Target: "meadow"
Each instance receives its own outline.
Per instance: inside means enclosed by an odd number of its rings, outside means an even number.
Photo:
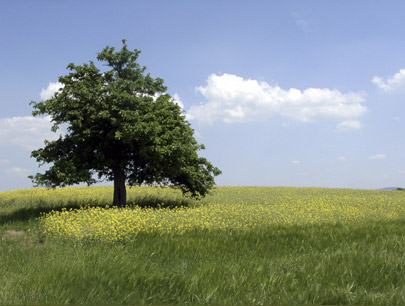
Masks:
[[[210,195],[199,201],[182,197],[180,193],[170,188],[150,187],[128,188],[128,207],[121,209],[106,206],[112,202],[112,187],[74,187],[51,190],[36,188],[0,192],[0,304],[195,304],[227,305],[301,304],[405,304],[405,191],[397,191],[279,187],[216,187]]]

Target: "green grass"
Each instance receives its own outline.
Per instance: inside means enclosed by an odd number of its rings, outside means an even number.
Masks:
[[[60,240],[43,235],[37,219],[41,213],[64,207],[76,207],[85,204],[105,205],[112,199],[111,188],[71,188],[59,192],[35,194],[24,189],[12,195],[6,192],[0,194],[0,304],[207,304],[218,305],[243,304],[405,304],[405,218],[400,213],[405,205],[405,194],[397,191],[372,191],[299,188],[276,188],[221,187],[200,203],[182,199],[177,193],[156,188],[130,189],[129,200],[144,206],[162,204],[167,206],[196,205],[243,203],[250,205],[267,202],[271,205],[279,201],[290,203],[292,212],[297,201],[316,201],[320,197],[331,200],[331,205],[341,199],[345,202],[364,200],[365,205],[391,205],[396,211],[396,218],[386,219],[373,216],[354,222],[291,224],[273,224],[238,230],[193,230],[180,233],[140,233],[131,241],[113,243]]]

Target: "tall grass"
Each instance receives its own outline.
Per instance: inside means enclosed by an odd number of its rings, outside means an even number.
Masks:
[[[0,193],[0,284],[0,304],[213,304],[217,305],[240,304],[405,304],[405,220],[404,216],[405,196],[404,192],[306,188],[220,187],[211,195],[199,203],[185,199],[173,190],[143,187],[130,189],[128,198],[134,203],[139,203],[143,206],[187,206],[191,209],[206,209],[223,205],[225,212],[233,205],[255,208],[259,205],[279,210],[283,207],[285,216],[295,216],[297,209],[308,213],[308,222],[270,222],[234,230],[227,228],[195,228],[185,231],[140,231],[130,240],[116,242],[61,239],[44,234],[37,217],[42,213],[64,208],[76,208],[87,204],[103,206],[112,201],[112,189],[108,187],[83,187],[51,191],[43,190],[24,190]],[[348,208],[345,221],[339,213],[335,222],[320,222],[309,218],[317,211],[308,207],[331,207],[338,211]]]

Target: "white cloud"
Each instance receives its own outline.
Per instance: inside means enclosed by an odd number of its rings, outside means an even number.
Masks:
[[[292,160],[291,163],[294,164],[300,164],[300,160]]]
[[[15,145],[29,151],[43,146],[45,139],[50,140],[54,140],[58,138],[60,134],[51,132],[51,127],[52,125],[50,116],[40,117],[25,116],[23,117],[18,117],[4,118],[0,119],[0,145]]]
[[[376,76],[372,79],[372,82],[378,86],[381,89],[386,92],[392,93],[397,92],[405,92],[405,69],[400,69],[400,71],[392,76],[384,80],[384,78]]]
[[[348,159],[344,156],[340,156],[336,159],[340,162],[344,162]]]
[[[200,86],[195,89],[206,98],[206,103],[190,107],[188,114],[189,120],[197,120],[204,123],[212,123],[219,121],[230,123],[235,122],[245,122],[265,119],[274,114],[280,115],[301,122],[311,122],[321,120],[346,120],[356,118],[364,114],[368,109],[361,104],[365,101],[363,93],[342,93],[337,90],[313,88],[309,88],[302,91],[294,88],[285,90],[277,86],[272,86],[265,82],[249,79],[244,79],[236,75],[230,74],[217,75],[213,74],[208,78],[206,87]]]
[[[28,169],[18,167],[14,167],[10,169],[7,169],[5,172],[5,173],[10,175],[19,176],[25,176],[31,173],[32,171]]]
[[[40,96],[41,100],[46,100],[50,98],[61,88],[63,88],[63,84],[62,84],[58,82],[54,83],[55,82],[49,82],[48,86],[45,90],[44,87],[41,91]]]
[[[379,160],[386,159],[387,155],[386,157],[386,154],[375,154],[377,155],[370,156],[369,159],[372,160]]]
[[[348,121],[344,121],[338,124],[335,130],[339,132],[361,129],[362,127],[362,123],[357,120],[346,120]]]
[[[184,105],[181,100],[179,95],[176,92],[173,96],[173,101],[174,103],[179,105],[181,109],[184,109]]]
[[[172,97],[171,102],[172,102],[180,106],[181,109],[184,109],[184,106],[181,100],[179,95],[176,92]],[[156,93],[152,96],[151,96],[147,94],[136,94],[140,96],[145,96],[150,97],[155,101],[163,94],[161,93]]]

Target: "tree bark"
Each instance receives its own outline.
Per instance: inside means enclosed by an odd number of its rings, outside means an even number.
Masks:
[[[118,163],[114,163],[113,167],[114,179],[114,189],[113,206],[124,207],[126,204],[126,192],[125,179],[125,175],[123,169],[120,169]]]

